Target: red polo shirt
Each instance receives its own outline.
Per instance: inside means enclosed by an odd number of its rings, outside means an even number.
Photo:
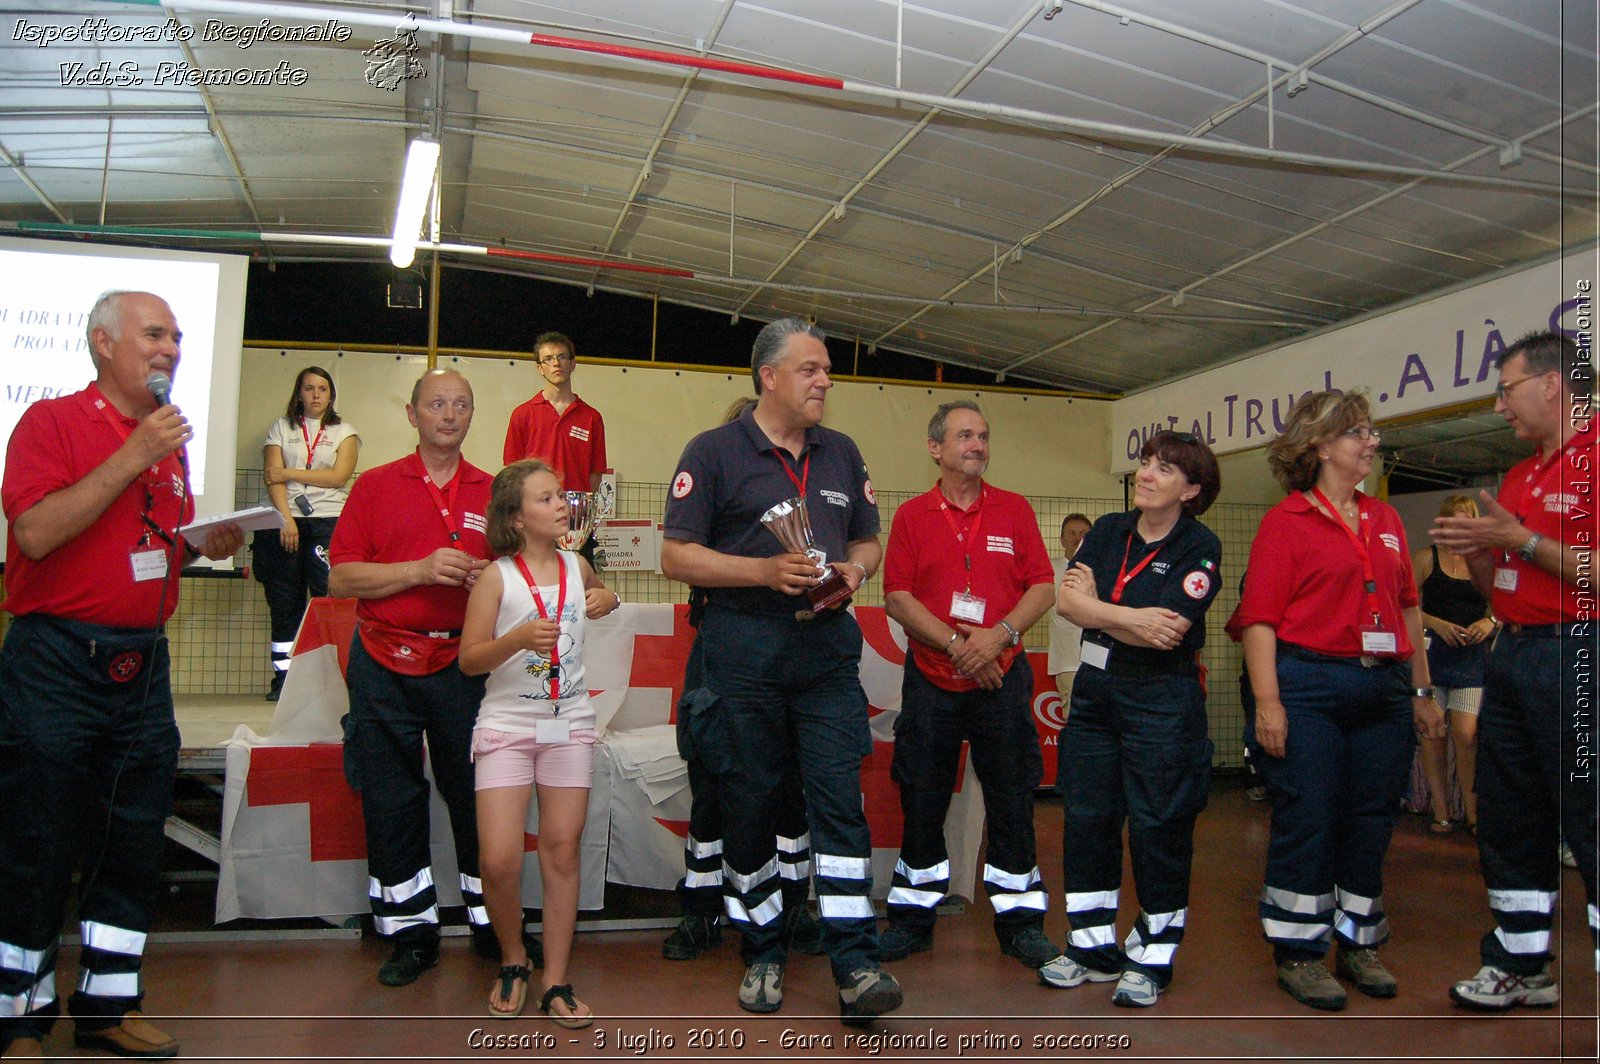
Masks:
[[[1298,491],[1287,496],[1264,516],[1251,547],[1242,600],[1227,628],[1236,637],[1247,626],[1261,622],[1275,628],[1278,640],[1330,655],[1353,658],[1363,655],[1361,628],[1371,623],[1361,559],[1346,526],[1321,512]],[[1409,659],[1413,649],[1400,611],[1419,604],[1404,528],[1396,511],[1388,504],[1357,492],[1362,537],[1372,561],[1381,628],[1396,635],[1396,658]]]
[[[539,458],[553,467],[564,490],[591,491],[591,475],[603,472],[607,467],[604,423],[598,411],[576,395],[566,410],[560,414],[541,391],[514,410],[509,422],[503,452],[504,464],[526,458]]]
[[[194,506],[185,489],[185,474],[175,454],[146,470],[118,495],[90,527],[37,562],[26,557],[18,547],[12,526],[17,517],[49,495],[79,482],[111,456],[138,425],[138,419],[123,417],[93,383],[79,393],[33,403],[23,414],[10,438],[0,496],[9,523],[4,609],[15,615],[37,613],[115,627],[148,628],[168,620],[176,607],[182,555],[152,534],[148,546],[138,546],[148,530],[143,520],[148,487],[151,519],[169,534],[193,518]],[[169,568],[166,580],[133,580],[132,552],[166,547]]]
[[[331,566],[354,562],[391,563],[419,560],[441,547],[452,546],[480,559],[491,557],[485,537],[485,519],[492,477],[461,458],[454,481],[459,482],[452,513],[460,539],[452,543],[449,529],[424,479],[426,471],[418,453],[367,471],[355,481],[329,547]],[[358,600],[357,617],[364,627],[374,625],[416,633],[457,632],[462,627],[468,594],[467,588],[420,584],[388,597]],[[363,643],[376,660],[392,666],[390,646],[377,646],[363,630]],[[450,498],[452,485],[437,486],[446,499]]]
[[[948,503],[937,484],[930,491],[901,505],[894,516],[883,566],[884,593],[907,591],[935,616],[954,627],[959,623],[991,628],[1008,614],[1030,587],[1053,582],[1053,569],[1032,507],[1023,496],[983,484],[978,499],[965,512]],[[911,639],[910,647],[917,665],[930,682],[948,691],[975,690],[976,682],[955,673],[948,656],[941,650]],[[959,622],[949,613],[953,596],[969,587],[972,596],[986,600],[982,624]],[[1020,646],[1003,651],[998,663],[1004,670],[1022,650]]]
[[[1566,546],[1596,546],[1595,442],[1596,430],[1592,420],[1582,432],[1576,433],[1558,453],[1534,454],[1514,467],[1503,480],[1497,500],[1529,530]],[[1514,592],[1495,587],[1492,599],[1493,615],[1502,620],[1530,626],[1594,619],[1595,601],[1592,584],[1586,593],[1578,583],[1564,585],[1559,577],[1510,552],[1495,558],[1495,569],[1509,569],[1517,575]]]

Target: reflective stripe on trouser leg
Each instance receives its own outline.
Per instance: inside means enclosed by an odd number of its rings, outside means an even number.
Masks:
[[[1275,945],[1299,952],[1322,954],[1327,951],[1333,931],[1335,897],[1333,893],[1314,895],[1300,893],[1268,885],[1262,888],[1258,909],[1265,937]]]
[[[369,899],[374,916],[375,927],[380,936],[391,937],[413,928],[437,927],[439,920],[436,891],[431,868],[424,867],[405,881],[391,885],[382,885],[376,877],[369,877]]]
[[[1557,893],[1552,891],[1501,889],[1490,889],[1488,893],[1490,908],[1496,923],[1494,937],[1507,953],[1537,958],[1541,964],[1550,947],[1553,912]],[[1591,906],[1591,927],[1593,927],[1593,910]]]
[[[1068,937],[1069,946],[1088,951],[1102,951],[1115,948],[1115,921],[1119,900],[1120,890],[1065,893],[1064,905],[1070,929]]]
[[[778,834],[778,873],[786,898],[806,898],[811,892],[811,832],[800,832],[800,837],[792,838]]]
[[[723,843],[721,839],[702,841],[689,834],[685,842],[685,863],[686,871],[684,884],[687,889],[713,889],[720,893],[724,880],[722,859],[723,853]]]
[[[82,921],[81,926],[83,948],[80,958],[81,971],[77,989],[81,994],[105,998],[139,999],[142,994],[141,975],[142,955],[146,940],[144,933],[116,927],[93,921]]]
[[[1341,943],[1367,949],[1375,949],[1388,940],[1390,929],[1381,897],[1365,897],[1336,886],[1335,891],[1336,910],[1334,920],[1335,935]]]
[[[10,943],[0,942],[0,1017],[20,1017],[44,1008],[56,1001],[54,981],[56,952],[54,947],[44,950],[27,950]]]
[[[285,672],[289,669],[293,646],[292,640],[284,642],[273,642],[269,644],[270,659],[273,670],[279,672]]]
[[[1146,970],[1155,970],[1159,982],[1163,985],[1169,980],[1174,954],[1184,935],[1187,908],[1172,912],[1151,914],[1141,911],[1125,942],[1124,949],[1129,962]]]
[[[460,889],[470,925],[485,928],[490,927],[490,920],[484,902],[481,878],[459,873]]]
[[[1013,914],[1018,916],[1036,914],[1041,921],[1047,908],[1047,899],[1040,870],[1036,865],[1023,874],[1008,872],[986,863],[983,869],[983,878],[990,902],[997,915]]]
[[[870,885],[870,859],[818,854],[816,858],[817,889],[819,912],[824,920],[872,919],[874,915],[869,897]]]
[[[778,858],[774,854],[766,864],[750,875],[741,875],[725,864],[724,869],[725,892],[724,896],[727,916],[740,930],[771,925],[782,914],[783,900],[779,888]]]
[[[949,892],[950,862],[946,859],[926,868],[911,868],[901,859],[896,861],[887,902],[891,922],[905,922],[920,927],[930,926],[933,921],[935,908]]]

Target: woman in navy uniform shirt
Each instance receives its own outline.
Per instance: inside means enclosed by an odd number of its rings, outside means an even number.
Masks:
[[[1219,588],[1220,541],[1198,520],[1221,491],[1216,457],[1192,434],[1167,431],[1152,436],[1142,450],[1132,510],[1099,519],[1086,536],[1057,592],[1057,612],[1084,629],[1082,658],[1061,743],[1057,788],[1064,800],[1064,881],[1070,930],[1066,952],[1039,971],[1042,983],[1061,988],[1117,980],[1112,1003],[1127,1007],[1150,1007],[1171,981],[1173,957],[1185,929],[1195,819],[1206,804],[1212,756],[1197,656],[1204,641],[1204,616]],[[1116,945],[1115,928],[1122,868],[1121,831],[1126,819],[1140,911],[1121,951]]]

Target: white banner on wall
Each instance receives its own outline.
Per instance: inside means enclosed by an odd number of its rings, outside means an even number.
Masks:
[[[1277,436],[1294,401],[1309,391],[1366,389],[1377,421],[1491,396],[1496,378],[1494,362],[1503,349],[1531,330],[1557,329],[1577,337],[1580,329],[1592,336],[1592,303],[1596,274],[1596,247],[1518,271],[1497,274],[1490,280],[1276,347],[1219,368],[1127,397],[1112,404],[1112,473],[1136,469],[1140,449],[1153,433],[1169,428],[1201,435],[1218,455],[1263,446]]]

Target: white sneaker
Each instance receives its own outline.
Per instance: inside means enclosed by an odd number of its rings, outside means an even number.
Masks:
[[[1102,983],[1117,980],[1120,974],[1114,972],[1104,972],[1086,967],[1063,954],[1038,969],[1038,978],[1043,985],[1063,989],[1076,987],[1086,982]]]
[[[1124,1007],[1149,1007],[1156,1004],[1161,988],[1149,974],[1129,968],[1122,973],[1112,997],[1113,1005]]]
[[[1485,964],[1473,978],[1457,982],[1450,990],[1451,998],[1465,1007],[1479,1010],[1502,1011],[1518,1005],[1540,1008],[1552,1007],[1559,1002],[1559,990],[1548,969],[1534,975],[1519,976]]]

